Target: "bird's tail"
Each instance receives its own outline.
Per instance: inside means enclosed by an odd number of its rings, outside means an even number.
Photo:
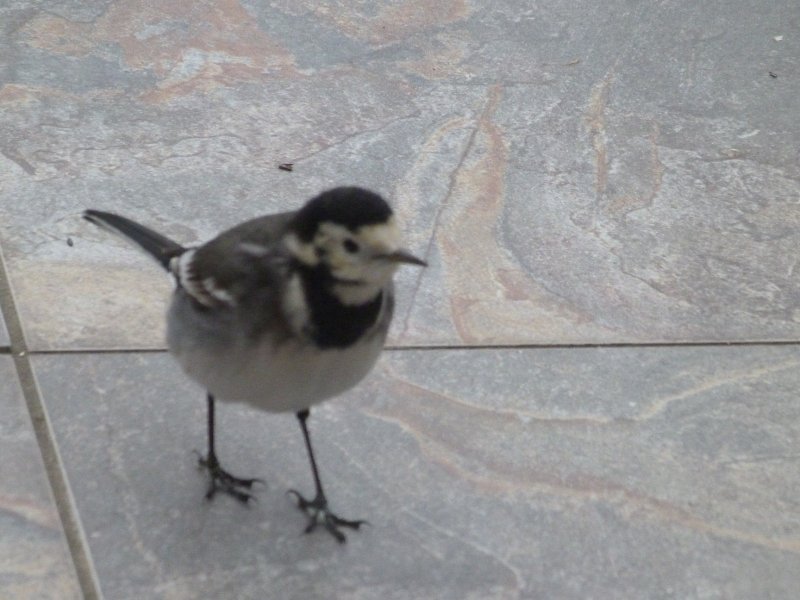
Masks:
[[[83,218],[104,229],[120,236],[132,242],[168,270],[171,259],[181,254],[186,250],[183,246],[152,230],[125,217],[107,212],[89,209],[84,211]]]

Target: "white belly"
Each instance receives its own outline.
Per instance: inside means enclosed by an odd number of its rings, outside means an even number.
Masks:
[[[188,375],[203,386],[219,400],[245,402],[264,410],[276,412],[287,411],[298,411],[335,396],[351,388],[366,376],[375,364],[383,345],[384,335],[373,335],[369,341],[349,348],[320,350],[297,342],[287,341],[274,348],[269,342],[258,346],[230,345],[223,354],[207,352],[203,347],[173,348],[173,354]]]

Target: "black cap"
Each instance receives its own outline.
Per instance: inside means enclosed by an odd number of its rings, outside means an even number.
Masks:
[[[337,224],[354,231],[362,226],[387,222],[392,214],[392,210],[386,201],[379,195],[371,191],[357,187],[338,187],[324,192],[307,202],[305,206],[298,211],[292,222],[291,227],[303,241],[309,241],[313,238],[320,223],[329,222]]]

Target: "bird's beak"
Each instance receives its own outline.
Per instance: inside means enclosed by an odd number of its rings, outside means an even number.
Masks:
[[[381,257],[392,262],[397,263],[415,265],[424,267],[428,265],[423,259],[418,258],[406,250],[401,249],[391,253],[386,254]]]

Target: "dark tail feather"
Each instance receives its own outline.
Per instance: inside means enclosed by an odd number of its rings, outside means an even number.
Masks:
[[[111,213],[89,209],[84,211],[83,218],[104,229],[121,236],[134,243],[168,270],[170,261],[173,257],[178,256],[185,251],[184,247],[156,232],[127,218]]]

